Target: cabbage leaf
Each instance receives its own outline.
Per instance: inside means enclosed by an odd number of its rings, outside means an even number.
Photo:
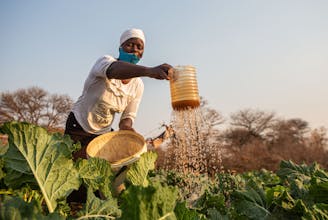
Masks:
[[[148,172],[151,170],[155,169],[155,162],[157,158],[157,153],[153,152],[150,151],[141,155],[140,159],[136,162],[132,164],[128,171],[126,176],[127,180],[131,182],[133,185],[137,185],[145,187],[147,187],[149,183],[148,178]]]
[[[87,200],[83,210],[78,213],[81,219],[90,218],[100,218],[98,219],[108,218],[110,219],[121,215],[121,211],[118,206],[116,199],[111,198],[106,200],[103,200],[99,198],[97,198],[93,192],[93,190],[90,186],[87,191]]]
[[[123,192],[121,197],[122,201],[121,205],[122,213],[120,220],[125,220],[138,219],[143,220],[147,219],[162,220],[176,220],[176,216],[174,212],[175,207],[178,196],[178,192],[176,187],[170,186],[163,186],[158,182],[154,182],[145,187],[134,185],[130,185],[127,190]]]
[[[78,161],[77,164],[77,168],[81,178],[82,178],[84,183],[95,191],[96,190],[100,190],[103,196],[105,196],[107,199],[112,197],[111,189],[113,178],[114,180],[114,175],[112,171],[109,162],[101,158],[97,158],[95,157],[93,158],[89,158],[88,160],[84,159]]]
[[[57,201],[65,199],[74,189],[78,189],[81,183],[79,176],[72,159],[72,153],[78,146],[74,145],[71,139],[67,136],[63,136],[58,133],[49,135],[45,129],[28,123],[16,122],[10,122],[4,124],[1,128],[1,132],[8,135],[9,149],[3,156],[5,161],[6,175],[4,179],[7,186],[15,188],[19,187],[28,182],[37,185],[41,191],[50,213],[54,212],[57,205]]]

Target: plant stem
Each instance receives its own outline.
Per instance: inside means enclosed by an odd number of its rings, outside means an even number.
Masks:
[[[85,215],[87,216],[82,216],[76,219],[77,220],[85,219],[92,218],[99,218],[99,217],[107,219],[114,219],[116,218],[112,216],[102,215]]]

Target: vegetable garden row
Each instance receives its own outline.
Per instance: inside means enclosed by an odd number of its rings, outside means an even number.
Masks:
[[[180,219],[184,220],[199,219],[328,219],[328,172],[315,163],[310,165],[300,164],[295,164],[291,161],[281,161],[279,170],[275,173],[264,170],[250,172],[239,174],[231,174],[226,172],[218,173],[214,177],[185,175],[170,171],[155,170],[156,152],[147,152],[135,163],[129,167],[124,183],[125,187],[121,194],[115,195],[112,185],[115,175],[106,160],[95,158],[73,162],[71,154],[81,146],[74,144],[69,137],[58,133],[50,134],[43,128],[26,123],[10,122],[1,126],[0,133],[8,135],[8,143],[0,145],[0,219],[126,219],[133,220]],[[66,202],[66,198],[74,189],[78,189],[82,183],[87,187],[87,199],[85,203],[75,204]],[[200,196],[194,197],[191,184],[196,184]],[[102,198],[97,197],[95,191],[101,191]]]

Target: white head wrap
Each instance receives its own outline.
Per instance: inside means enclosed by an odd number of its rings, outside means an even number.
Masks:
[[[120,45],[121,45],[127,40],[131,38],[138,38],[142,40],[145,46],[145,37],[143,31],[141,29],[137,29],[133,28],[131,29],[129,29],[123,32],[120,38]]]

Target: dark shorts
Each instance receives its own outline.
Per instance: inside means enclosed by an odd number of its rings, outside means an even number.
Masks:
[[[71,111],[66,121],[65,134],[68,134],[75,143],[80,142],[82,148],[78,151],[73,154],[73,156],[75,160],[78,158],[82,158],[86,159],[87,157],[86,152],[86,148],[89,143],[90,142],[96,137],[99,135],[92,134],[84,131],[83,129],[77,121],[73,113]]]

